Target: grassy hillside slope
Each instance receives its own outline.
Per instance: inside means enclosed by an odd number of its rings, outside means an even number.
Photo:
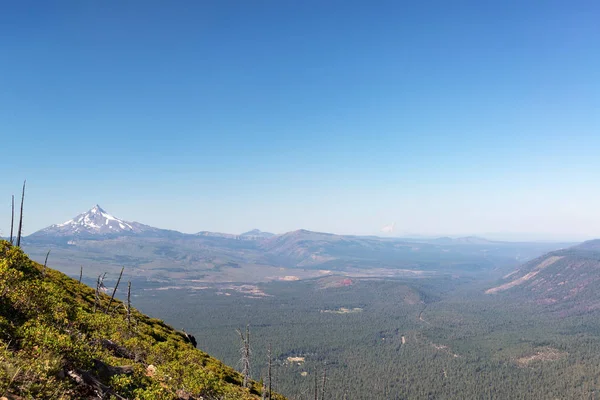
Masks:
[[[242,387],[242,375],[203,352],[194,348],[184,333],[176,331],[159,320],[151,318],[132,309],[129,322],[127,318],[126,305],[104,294],[100,295],[99,304],[95,306],[95,290],[72,279],[61,273],[33,262],[18,248],[0,240],[0,395],[10,398],[61,399],[121,398],[138,399],[257,399],[261,397],[259,384],[253,381],[251,389]],[[274,394],[272,399],[285,399]]]

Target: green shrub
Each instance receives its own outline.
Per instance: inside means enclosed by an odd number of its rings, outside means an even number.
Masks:
[[[241,387],[241,376],[237,372],[191,346],[180,332],[175,331],[161,320],[150,318],[132,309],[133,325],[128,327],[123,305],[119,300],[113,300],[111,313],[104,313],[110,297],[100,294],[100,307],[94,312],[95,290],[49,268],[41,274],[42,266],[33,262],[19,249],[4,241],[0,241],[0,396],[5,393],[14,393],[26,398],[43,399],[75,399],[81,397],[75,384],[66,377],[65,370],[88,370],[94,373],[94,359],[112,366],[133,365],[133,373],[128,375],[113,375],[106,383],[121,396],[132,399],[165,400],[176,399],[178,390],[197,396],[225,399],[258,399],[256,395]],[[108,339],[127,354],[114,353],[100,344]],[[145,366],[149,364],[153,365],[151,373]]]

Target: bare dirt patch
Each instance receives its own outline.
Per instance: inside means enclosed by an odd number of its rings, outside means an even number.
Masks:
[[[296,281],[300,280],[300,278],[296,276],[288,275],[285,276],[278,279],[280,280],[287,281]]]
[[[544,347],[536,350],[536,352],[516,359],[515,362],[520,367],[527,367],[532,363],[540,361],[544,362],[560,360],[568,355],[568,353],[549,347]]]
[[[299,365],[303,364],[305,361],[305,357],[297,356],[292,357],[291,355],[291,357],[287,357],[286,361],[291,364],[294,363],[298,364]]]
[[[453,353],[449,347],[445,345],[441,345],[433,343],[431,345],[437,350],[448,354],[456,358],[460,357],[460,355]]]
[[[272,297],[272,295],[267,294],[261,289],[255,285],[246,284],[242,285],[228,285],[223,287],[223,290],[228,290],[235,291],[242,294],[246,295],[246,297],[256,298],[267,297]]]
[[[364,311],[363,310],[362,308],[347,308],[343,307],[336,310],[321,310],[322,314],[323,313],[346,314],[357,313]]]

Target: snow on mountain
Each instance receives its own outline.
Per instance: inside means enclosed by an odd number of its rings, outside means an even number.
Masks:
[[[135,222],[128,222],[115,217],[109,214],[98,205],[89,210],[63,223],[52,225],[33,234],[35,235],[72,236],[103,235],[108,235],[138,233],[157,229]]]

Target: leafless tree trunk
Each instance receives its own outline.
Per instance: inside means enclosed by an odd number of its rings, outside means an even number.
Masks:
[[[268,350],[268,367],[267,374],[268,400],[271,400],[272,382],[272,358],[271,343],[269,343]]]
[[[314,400],[318,400],[318,391],[317,376],[317,372],[315,369],[314,378]]]
[[[245,366],[246,374],[245,372],[247,384],[246,387],[250,387],[250,339],[249,324],[247,324],[246,331],[246,352],[245,350],[246,356],[246,368]]]
[[[127,322],[128,330],[130,330],[131,324],[131,281],[129,281],[128,284],[127,306]]]
[[[238,329],[237,332],[242,342],[242,346],[240,350],[242,355],[242,365],[243,383],[243,387],[250,388],[250,352],[249,329],[249,323],[246,328],[246,332],[245,337],[243,332]]]
[[[47,254],[46,255],[44,264],[43,269],[42,275],[44,276],[46,271],[47,263],[49,255],[51,251],[52,250],[48,250]]]
[[[10,241],[11,245],[13,244],[14,240],[13,234],[14,232],[14,195],[12,195],[11,208],[11,218],[10,237]]]
[[[95,299],[93,311],[95,313],[97,306],[99,298],[99,291],[101,279],[102,274],[100,274],[97,279],[97,282],[95,294]]]
[[[105,310],[105,314],[109,312],[110,306],[111,306],[114,299],[114,297],[120,283],[124,269],[124,267],[122,267],[118,280],[113,290],[111,298],[107,307]]]
[[[322,383],[322,391],[321,400],[325,400],[325,396],[326,390],[325,392],[326,384],[326,371],[324,368],[323,372]]]
[[[20,247],[21,238],[22,232],[23,212],[24,201],[25,189],[26,181],[24,181],[22,193],[21,205],[20,212],[20,217],[18,231],[16,246]]]
[[[82,279],[82,274],[83,268],[84,267],[80,266],[80,270],[79,283],[81,283]]]
[[[100,301],[100,291],[103,286],[103,281],[106,274],[106,273],[98,275],[95,297],[95,301],[93,311],[95,313]]]

